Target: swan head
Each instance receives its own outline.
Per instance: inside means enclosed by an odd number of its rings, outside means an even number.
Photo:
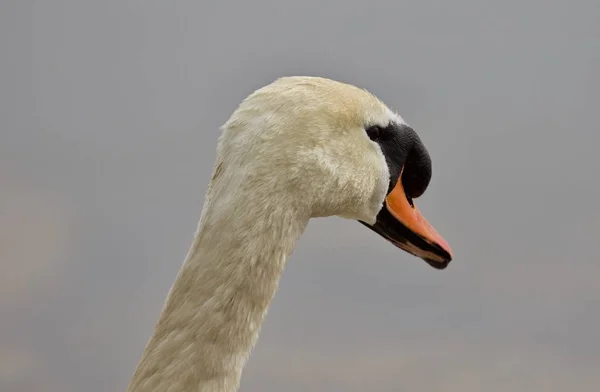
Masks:
[[[214,172],[234,182],[234,189],[244,189],[268,208],[288,208],[300,211],[309,217],[336,216],[356,220],[373,230],[397,247],[424,260],[437,269],[444,269],[452,259],[452,252],[448,244],[427,221],[416,207],[414,199],[422,195],[431,180],[431,159],[417,133],[398,115],[372,94],[355,86],[319,77],[285,77],[255,91],[246,98],[223,126],[217,153],[217,167]]]

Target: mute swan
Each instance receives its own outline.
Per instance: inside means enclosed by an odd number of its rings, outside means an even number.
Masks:
[[[254,92],[246,98],[223,126],[217,149],[217,158],[194,240],[169,294],[153,334],[147,344],[128,388],[128,392],[232,392],[238,389],[242,370],[259,333],[259,329],[275,291],[287,258],[311,217],[338,216],[359,221],[398,247],[426,261],[435,268],[444,269],[453,257],[448,244],[427,222],[412,201],[425,191],[431,176],[431,162],[427,150],[414,130],[377,98],[368,92],[351,85],[319,77],[284,77]]]

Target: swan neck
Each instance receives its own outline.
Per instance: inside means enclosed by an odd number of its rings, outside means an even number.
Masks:
[[[211,204],[209,191],[199,227],[189,252],[172,287],[152,337],[148,343],[127,392],[191,392],[233,392],[238,388],[243,367],[258,337],[260,326],[275,292],[287,258],[292,251],[297,240],[309,220],[281,203],[265,202],[276,199],[273,195],[242,197],[232,201],[230,197]]]

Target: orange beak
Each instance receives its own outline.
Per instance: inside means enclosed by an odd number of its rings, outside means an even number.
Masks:
[[[426,261],[436,269],[445,269],[452,259],[452,251],[447,241],[433,228],[406,194],[402,182],[402,170],[395,186],[386,198],[384,208],[379,212],[375,225],[369,227],[403,250]]]
[[[402,173],[401,171],[400,179],[392,191],[386,198],[386,205],[389,212],[401,223],[412,232],[422,238],[433,246],[442,250],[448,254],[450,261],[452,257],[452,251],[448,243],[434,228],[421,213],[414,203],[411,204],[405,193],[401,179]],[[414,252],[407,249],[410,253],[422,258],[427,258],[435,256],[431,252],[423,249],[415,248]]]

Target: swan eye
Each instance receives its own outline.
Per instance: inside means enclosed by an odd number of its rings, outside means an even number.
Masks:
[[[372,126],[368,128],[367,127],[366,132],[367,134],[372,141],[376,141],[380,137],[382,132],[381,127],[377,126]]]

